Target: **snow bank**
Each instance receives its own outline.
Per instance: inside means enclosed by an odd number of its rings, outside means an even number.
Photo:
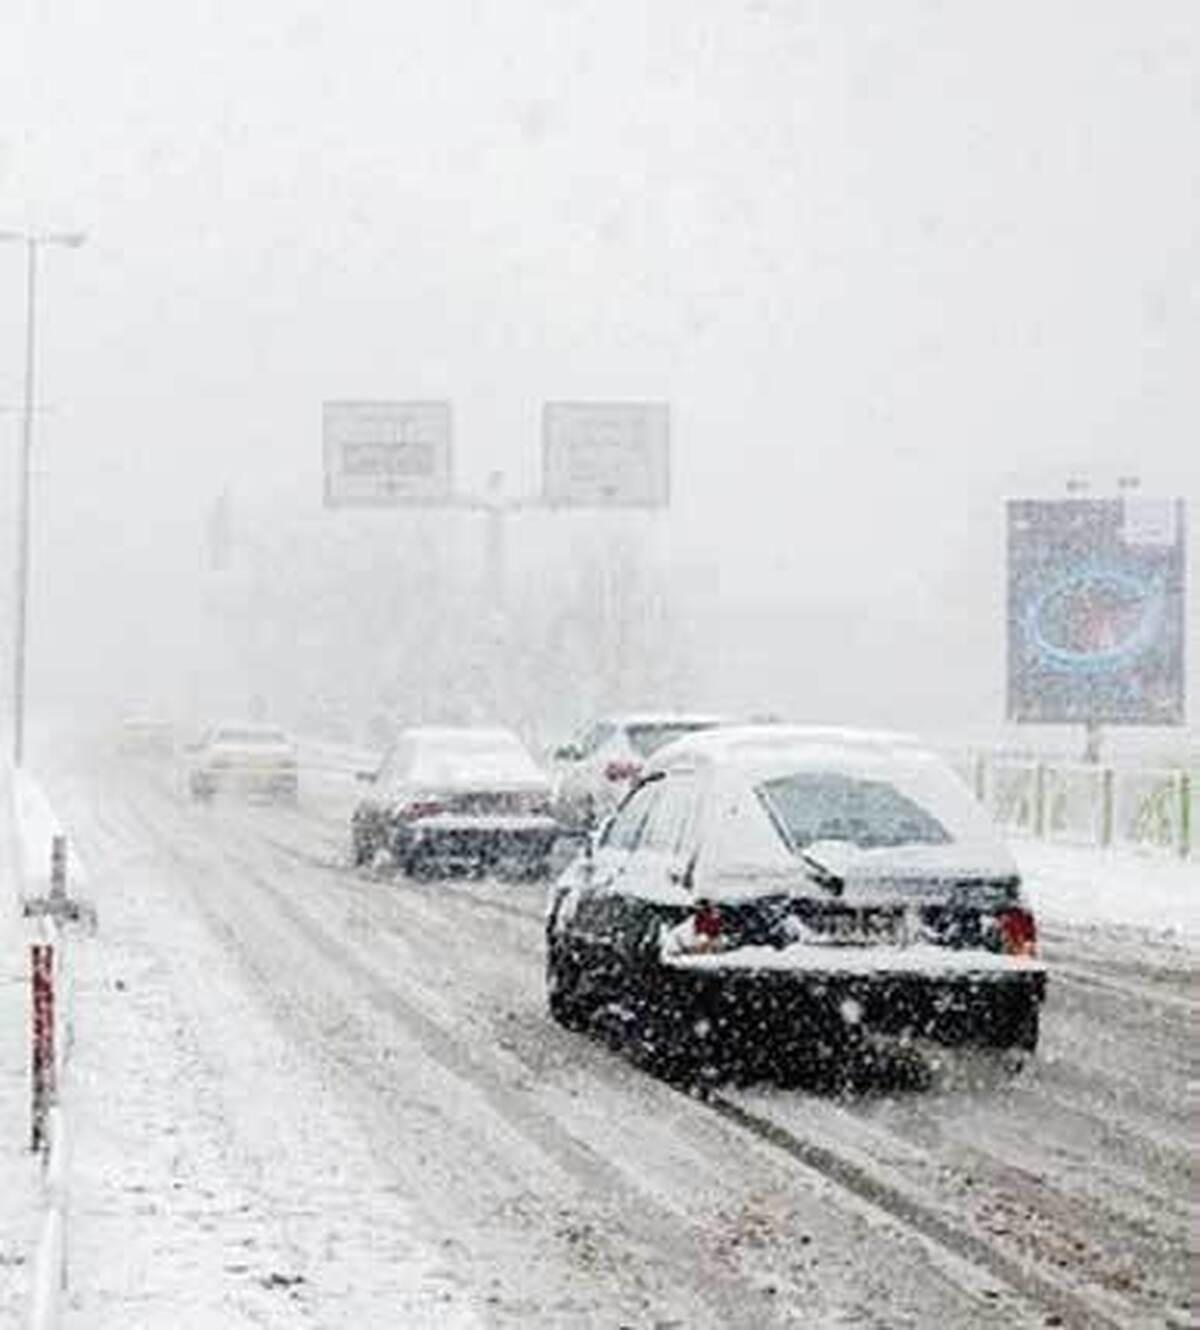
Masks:
[[[1155,852],[1140,852],[1127,848],[1101,849],[1016,840],[1011,846],[1020,866],[1027,893],[1039,918],[1050,924],[1083,926],[1114,925],[1148,930],[1172,936],[1193,945],[1200,940],[1200,864],[1194,860],[1174,859]]]

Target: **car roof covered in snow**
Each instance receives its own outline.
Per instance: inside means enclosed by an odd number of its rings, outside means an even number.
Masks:
[[[291,743],[291,738],[281,726],[269,722],[247,721],[223,721],[213,726],[210,732],[210,739],[215,742],[275,742],[283,744]]]
[[[483,783],[491,787],[541,787],[549,782],[516,733],[503,727],[425,726],[405,730],[398,739],[398,745],[410,744],[411,763],[407,766],[404,779],[410,783],[437,786],[477,785]]]
[[[885,781],[936,819],[950,840],[945,844],[916,844],[862,849],[851,843],[823,842],[815,848],[822,862],[839,876],[859,878],[905,872],[928,875],[1012,876],[1017,870],[984,811],[944,758],[911,735],[898,732],[766,723],[710,730],[672,742],[654,755],[653,770],[708,767],[719,795],[720,815],[711,817],[700,861],[706,888],[729,896],[762,891],[759,874],[777,872],[796,861],[767,817],[760,795],[769,784],[805,772],[837,772],[871,781]]]
[[[919,757],[934,758],[934,754],[913,735],[900,732],[833,727],[766,723],[717,727],[678,739],[655,753],[654,766],[662,767],[686,760],[744,768],[772,767],[777,763],[809,760],[845,763]]]
[[[614,714],[603,717],[603,721],[622,727],[688,725],[715,727],[729,723],[727,717],[705,713],[660,711],[662,712],[646,711]]]
[[[511,746],[524,747],[516,733],[508,728],[500,726],[430,725],[405,728],[403,735],[420,743],[459,745],[464,747]]]

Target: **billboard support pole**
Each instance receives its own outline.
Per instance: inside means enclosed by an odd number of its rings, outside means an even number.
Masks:
[[[491,720],[497,720],[509,711],[513,700],[510,694],[508,610],[507,595],[508,527],[508,510],[504,497],[505,475],[500,470],[489,474],[484,505],[486,527],[484,584],[488,603],[485,608],[485,621],[489,624],[492,650],[490,698]]]
[[[1179,795],[1179,854],[1185,858],[1190,855],[1192,846],[1192,802],[1190,773],[1185,769],[1180,772],[1178,785]]]

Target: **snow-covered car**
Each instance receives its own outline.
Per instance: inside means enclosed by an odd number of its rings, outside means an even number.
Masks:
[[[258,722],[229,722],[216,725],[191,749],[187,777],[192,799],[207,801],[220,792],[294,802],[298,796],[298,758],[295,744],[283,729],[275,725]]]
[[[385,851],[409,876],[431,876],[441,873],[467,873],[480,876],[495,870],[507,875],[544,876],[561,826],[552,814],[552,785],[515,733],[501,728],[422,727],[403,731],[377,771],[369,776],[373,792],[359,803],[351,818],[352,855],[357,865],[372,863]]]
[[[123,756],[136,757],[168,757],[173,754],[175,741],[173,724],[168,720],[157,716],[135,713],[121,717],[118,739],[118,750]]]
[[[566,1026],[584,1028],[599,1014],[618,1018],[648,1055],[669,1065],[759,1074],[829,1062],[868,1035],[905,1034],[939,1041],[1033,1051],[1047,976],[1037,957],[1037,931],[1013,860],[964,784],[939,757],[902,736],[778,726],[720,729],[677,742],[661,752],[590,849],[572,863],[550,889],[546,926],[548,1003],[552,1015]]]
[[[640,776],[654,753],[668,743],[723,724],[719,716],[665,713],[639,713],[607,717],[594,722],[570,742],[559,747],[553,754],[556,789],[556,811],[566,826],[576,829],[594,825],[610,815]]]

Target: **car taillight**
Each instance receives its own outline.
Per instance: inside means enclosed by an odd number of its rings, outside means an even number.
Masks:
[[[1027,910],[1020,908],[1012,908],[999,913],[996,920],[1003,951],[1008,955],[1032,957],[1037,955],[1037,932],[1034,916]]]
[[[707,939],[710,944],[721,937],[723,930],[722,920],[719,911],[709,902],[700,902],[692,918],[693,929],[698,938]]]
[[[610,781],[617,782],[635,780],[641,773],[641,765],[637,762],[625,760],[613,760],[608,762],[604,770],[605,777]]]
[[[401,810],[400,815],[404,820],[414,820],[437,815],[447,810],[444,804],[433,800],[425,800],[423,801],[416,801],[407,805]]]
[[[729,926],[730,920],[723,916],[719,908],[710,902],[700,901],[681,922],[664,933],[662,942],[664,955],[694,955],[731,950],[736,944],[736,938]]]

